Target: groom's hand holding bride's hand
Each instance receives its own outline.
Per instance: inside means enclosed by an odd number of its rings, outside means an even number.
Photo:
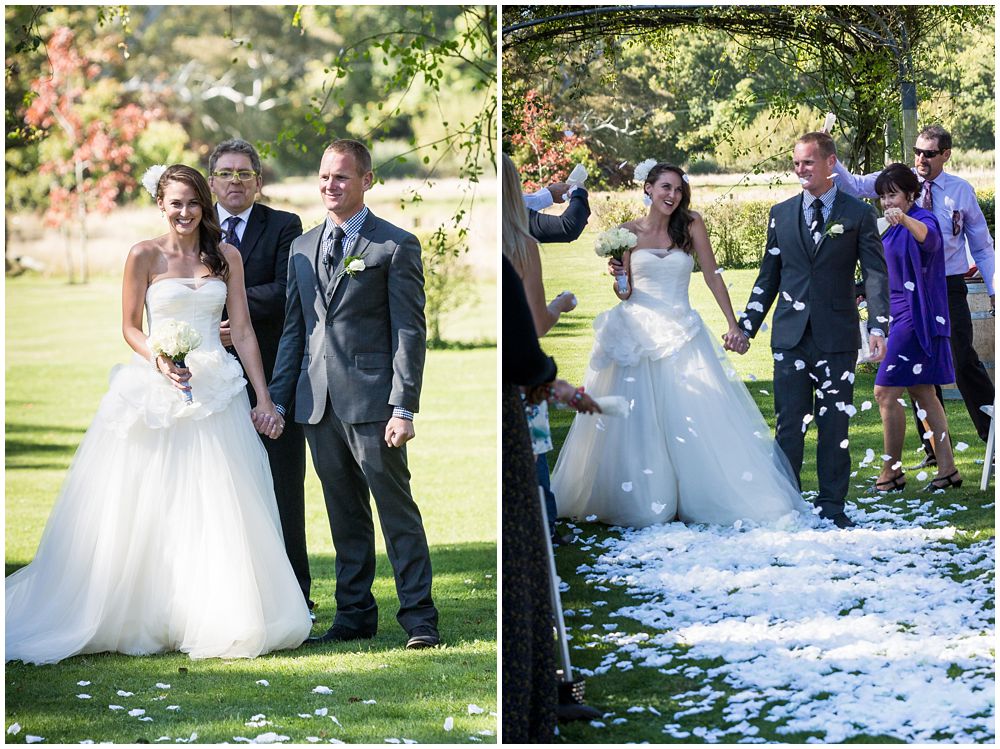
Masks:
[[[252,422],[259,433],[272,439],[276,439],[282,434],[284,427],[284,418],[278,413],[273,404],[269,403],[265,405],[259,403],[251,410],[251,416]]]
[[[745,354],[750,349],[750,340],[737,326],[733,326],[722,336],[725,350],[732,351],[741,355]]]
[[[414,426],[412,421],[401,417],[391,417],[387,424],[384,437],[386,444],[390,447],[400,447],[407,442],[414,438],[415,434]]]

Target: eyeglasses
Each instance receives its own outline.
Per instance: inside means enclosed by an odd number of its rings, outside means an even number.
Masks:
[[[914,146],[912,149],[914,156],[922,156],[927,159],[934,158],[944,152],[939,149],[935,150],[921,149]]]
[[[238,171],[226,170],[221,170],[212,172],[212,176],[219,178],[225,181],[230,181],[237,180],[241,182],[246,182],[252,180],[258,176],[256,172],[251,170],[242,170]]]

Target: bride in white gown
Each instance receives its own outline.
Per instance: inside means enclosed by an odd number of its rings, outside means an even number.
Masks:
[[[253,424],[240,363],[221,346],[219,324],[224,304],[232,324],[233,341],[259,399],[255,414],[270,437],[278,435],[280,423],[268,398],[259,353],[249,319],[239,250],[223,243],[205,178],[189,167],[174,164],[164,172],[156,186],[157,202],[170,224],[166,235],[134,245],[127,258],[123,286],[123,334],[135,353],[132,362],[113,369],[110,386],[72,462],[33,561],[6,579],[6,659],[49,664],[77,654],[111,651],[137,655],[181,650],[193,658],[248,657],[301,644],[311,629],[310,615],[284,551],[268,459]],[[169,320],[184,321],[200,333],[203,343],[186,357],[187,370],[151,352],[141,324],[144,306],[151,335]]]
[[[615,526],[640,527],[677,520],[687,523],[733,524],[737,520],[772,522],[810,510],[798,491],[794,475],[748,391],[688,300],[688,288],[696,255],[706,282],[730,325],[723,338],[728,348],[745,354],[750,341],[739,331],[727,289],[717,268],[702,217],[688,209],[691,191],[682,169],[657,163],[644,178],[644,191],[652,201],[646,218],[623,225],[638,236],[635,249],[626,252],[622,262],[629,282],[626,292],[615,291],[623,301],[594,319],[595,342],[583,384],[590,396],[622,395],[631,403],[628,418],[576,416],[560,452],[551,480],[560,518],[595,519]]]

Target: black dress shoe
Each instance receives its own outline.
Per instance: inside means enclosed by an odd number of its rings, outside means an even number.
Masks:
[[[406,645],[406,649],[422,649],[435,647],[440,644],[440,637],[438,632],[433,626],[426,625],[416,627],[408,633],[409,636]]]
[[[837,528],[842,529],[853,527],[856,527],[856,523],[849,518],[845,513],[841,512],[832,515],[826,518],[834,523]]]
[[[366,639],[371,639],[376,635],[375,631],[362,630],[358,630],[335,624],[328,629],[323,635],[308,638],[306,642],[309,644],[323,644],[335,642],[341,642]]]

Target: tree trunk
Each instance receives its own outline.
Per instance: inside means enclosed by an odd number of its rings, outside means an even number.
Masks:
[[[77,199],[77,207],[80,235],[82,283],[87,283],[89,274],[87,221],[87,213],[84,192],[83,193],[84,170],[86,163],[78,160],[75,164]]]

